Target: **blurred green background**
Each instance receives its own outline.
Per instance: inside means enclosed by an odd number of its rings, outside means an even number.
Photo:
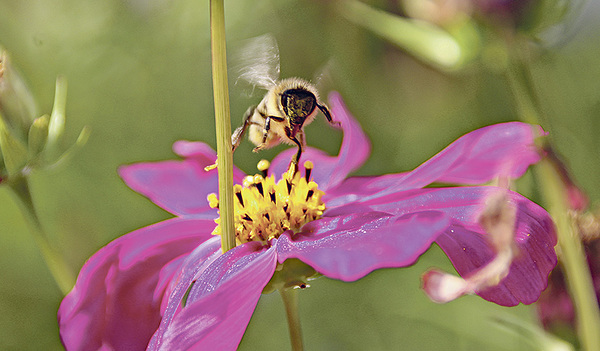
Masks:
[[[201,140],[215,146],[209,42],[208,1],[174,0],[108,0],[98,1],[58,0],[0,0],[0,41],[28,83],[42,113],[51,112],[56,75],[68,77],[67,138],[73,142],[84,125],[93,130],[87,145],[67,164],[55,170],[35,172],[32,178],[32,192],[44,227],[73,268],[77,271],[89,256],[111,240],[127,232],[171,216],[125,186],[116,173],[119,164],[174,158],[170,145],[178,139]],[[518,118],[505,78],[474,62],[458,72],[444,73],[420,62],[387,41],[348,21],[330,1],[286,0],[226,1],[228,51],[234,52],[242,40],[269,32],[277,38],[280,48],[282,77],[299,76],[308,79],[325,70],[322,95],[331,90],[340,91],[348,106],[370,137],[373,148],[369,161],[356,174],[380,174],[410,170],[467,131],[486,125]],[[442,251],[435,246],[411,268],[378,271],[355,283],[343,283],[322,278],[300,294],[301,313],[307,350],[535,350],[523,335],[499,326],[494,320],[517,318],[535,323],[535,306],[501,308],[472,295],[442,306],[430,302],[419,288],[421,274],[432,265],[453,271]],[[600,171],[600,60],[600,6],[592,0],[582,5],[584,10],[554,30],[531,68],[547,118],[544,124],[592,201],[600,199],[599,177]],[[7,189],[0,188],[0,350],[61,350],[55,314],[62,297],[53,281],[19,211]],[[279,294],[263,295],[240,348],[245,349],[278,350],[288,348],[287,326]],[[342,136],[320,118],[306,128],[308,144],[336,153]],[[249,97],[248,87],[236,85],[233,71],[229,76],[232,125],[237,127],[247,107],[260,101],[260,91]],[[245,140],[235,154],[235,163],[246,172],[254,172],[257,160],[274,156],[283,146],[253,155],[250,143]],[[373,2],[382,8],[397,8],[394,1]]]

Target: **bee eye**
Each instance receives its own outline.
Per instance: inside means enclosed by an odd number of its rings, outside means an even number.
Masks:
[[[316,99],[313,93],[303,89],[289,89],[284,91],[281,97],[281,101],[285,114],[291,119],[292,123],[302,124],[306,118],[316,109]]]

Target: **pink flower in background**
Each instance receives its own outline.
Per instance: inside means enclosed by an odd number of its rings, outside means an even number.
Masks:
[[[572,300],[568,290],[566,277],[560,264],[551,274],[549,278],[549,285],[540,298],[537,304],[537,309],[539,318],[544,328],[558,334],[567,330],[576,330],[576,315]],[[596,239],[584,243],[585,254],[587,259],[597,300],[600,304],[600,240]]]
[[[238,189],[237,222],[239,246],[221,254],[220,238],[211,234],[215,228],[216,209],[210,207],[206,196],[217,191],[217,173],[203,170],[216,160],[215,152],[202,142],[175,142],[174,149],[184,160],[137,164],[121,167],[120,174],[131,188],[144,195],[176,217],[135,231],[113,241],[90,258],[83,267],[73,290],[63,301],[58,313],[62,341],[68,350],[99,349],[234,349],[239,343],[262,292],[278,266],[288,259],[297,258],[327,277],[348,281],[360,279],[375,269],[411,265],[435,240],[445,252],[461,275],[466,275],[486,265],[495,255],[478,220],[485,198],[499,188],[491,186],[422,188],[432,183],[479,184],[488,182],[500,174],[513,178],[521,176],[529,165],[540,160],[532,141],[541,128],[517,122],[494,125],[469,133],[411,172],[371,177],[348,177],[349,173],[361,166],[370,154],[369,142],[358,124],[348,112],[338,94],[332,94],[330,101],[334,118],[342,123],[344,138],[338,155],[333,157],[309,147],[301,159],[312,161],[315,169],[300,167],[301,179],[275,181],[285,172],[294,150],[285,150],[273,160],[266,177],[255,177]],[[552,221],[546,211],[521,195],[509,191],[505,194],[516,208],[514,240],[520,254],[512,261],[509,272],[500,284],[476,293],[488,300],[506,306],[535,302],[546,286],[548,274],[556,264],[554,249],[556,242]],[[235,169],[233,183],[244,184],[244,173]]]

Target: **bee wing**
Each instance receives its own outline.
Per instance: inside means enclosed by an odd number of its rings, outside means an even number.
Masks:
[[[235,58],[239,64],[237,65],[238,77],[236,84],[240,79],[249,83],[253,86],[259,86],[267,90],[276,85],[280,72],[280,68],[279,51],[275,37],[271,34],[266,34],[261,36],[249,39],[243,44],[239,53]]]
[[[336,64],[333,59],[328,60],[317,72],[314,76],[311,82],[315,87],[318,91],[322,93],[326,91],[331,90],[333,83],[333,72],[336,66]]]

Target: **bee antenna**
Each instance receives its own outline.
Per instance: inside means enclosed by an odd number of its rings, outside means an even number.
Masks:
[[[317,105],[319,109],[325,116],[328,121],[328,122],[333,123],[333,122],[329,109],[323,104],[318,104],[317,102]]]

